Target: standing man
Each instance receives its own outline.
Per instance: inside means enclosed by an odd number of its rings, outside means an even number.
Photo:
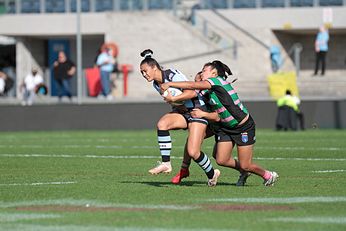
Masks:
[[[57,83],[58,89],[58,93],[59,101],[61,101],[63,96],[65,95],[70,99],[68,100],[72,101],[72,96],[70,88],[70,81],[76,71],[76,69],[75,65],[71,60],[67,59],[66,54],[62,51],[61,50],[58,54],[58,60],[54,62],[54,77]]]
[[[328,47],[329,35],[328,30],[323,26],[321,26],[317,35],[315,42],[316,61],[315,62],[315,70],[314,75],[317,75],[319,67],[319,63],[321,62],[321,75],[324,75],[325,71],[326,61],[326,56],[328,51]]]
[[[100,70],[101,80],[102,90],[102,94],[110,100],[113,98],[111,92],[111,85],[110,78],[114,68],[115,60],[112,54],[112,50],[108,48],[103,46],[101,49],[101,53],[98,55],[96,63],[98,67],[99,65]]]

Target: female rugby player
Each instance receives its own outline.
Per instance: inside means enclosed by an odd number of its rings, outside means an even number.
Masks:
[[[215,143],[213,155],[219,165],[234,168],[241,171],[250,172],[260,176],[264,179],[264,186],[272,186],[277,180],[279,176],[276,172],[272,172],[264,169],[258,165],[252,162],[253,152],[253,148],[255,141],[255,123],[248,111],[241,102],[237,94],[230,83],[226,81],[227,75],[222,73],[232,74],[228,66],[219,61],[214,61],[204,65],[202,72],[202,81],[198,82],[187,81],[183,82],[172,82],[161,84],[161,90],[165,90],[169,87],[175,87],[185,89],[194,89],[205,90],[204,94],[207,99],[212,112],[210,113],[196,109],[191,113],[193,117],[201,118],[205,118],[211,121],[216,121],[211,125],[215,133]],[[237,145],[238,157],[239,162],[232,158],[232,151],[235,145]]]
[[[150,174],[169,173],[172,171],[170,160],[170,153],[172,144],[169,130],[180,129],[187,129],[188,127],[189,133],[188,139],[185,149],[190,157],[204,170],[208,178],[208,186],[215,186],[220,173],[218,169],[214,169],[208,157],[204,153],[200,151],[201,144],[204,138],[208,121],[203,118],[193,118],[189,113],[194,109],[199,108],[205,111],[205,104],[203,100],[195,96],[194,90],[184,90],[182,94],[174,97],[175,101],[184,101],[183,106],[172,106],[172,112],[166,114],[160,118],[157,124],[157,132],[162,161],[158,166],[149,170]],[[140,64],[140,71],[143,77],[149,82],[153,82],[153,87],[161,94],[164,92],[159,89],[162,84],[168,82],[185,81],[189,80],[180,71],[172,69],[163,70],[157,61],[151,57],[153,53],[149,48],[140,54],[144,58]]]

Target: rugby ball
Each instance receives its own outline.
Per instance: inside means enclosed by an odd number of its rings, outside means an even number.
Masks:
[[[171,87],[168,88],[168,89],[163,92],[162,96],[165,97],[170,93],[173,96],[177,96],[183,93],[180,89]],[[178,101],[180,102],[173,102],[169,104],[176,105],[182,105],[185,103],[182,101]]]

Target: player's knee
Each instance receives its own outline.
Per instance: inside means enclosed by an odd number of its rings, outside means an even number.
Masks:
[[[197,159],[200,155],[200,149],[188,147],[187,150],[188,153],[190,157],[194,158],[192,159]]]
[[[216,158],[216,163],[221,166],[226,166],[226,164],[227,160],[223,158]]]
[[[251,164],[247,163],[244,163],[240,162],[240,165],[241,169],[245,170],[246,171],[251,171]]]
[[[163,120],[164,121],[159,121],[157,124],[157,129],[160,130],[169,130],[169,127],[167,122]]]

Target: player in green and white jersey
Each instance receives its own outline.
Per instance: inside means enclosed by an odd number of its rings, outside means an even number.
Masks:
[[[215,143],[213,155],[219,165],[236,169],[242,173],[236,185],[243,186],[250,172],[260,176],[264,179],[264,185],[269,186],[273,185],[279,177],[277,173],[266,170],[252,162],[253,152],[253,147],[256,140],[255,133],[255,123],[248,111],[241,102],[236,92],[230,83],[226,81],[227,74],[232,74],[228,66],[217,60],[210,63],[205,64],[202,71],[202,81],[198,82],[174,82],[166,83],[161,85],[161,90],[165,90],[169,87],[176,87],[184,89],[192,89],[205,90],[203,92],[211,112],[207,112],[196,109],[190,114],[194,117],[204,118],[215,122],[211,125],[215,133]],[[235,145],[237,146],[238,160],[235,160],[232,156],[232,151]]]

